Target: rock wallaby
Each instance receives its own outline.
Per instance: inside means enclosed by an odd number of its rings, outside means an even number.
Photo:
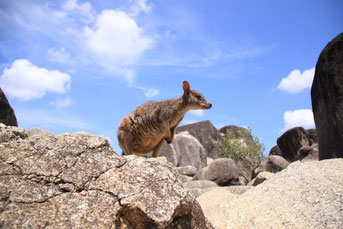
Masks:
[[[119,141],[119,144],[123,151],[123,154],[145,155],[153,151],[153,157],[158,157],[165,140],[169,145],[173,141],[176,129],[178,125],[189,110],[203,109],[209,109],[213,106],[204,97],[204,96],[195,90],[191,90],[188,82],[184,81],[182,85],[184,92],[182,96],[176,99],[173,99],[156,102],[147,102],[137,107],[134,111],[123,118],[118,128],[117,136]]]

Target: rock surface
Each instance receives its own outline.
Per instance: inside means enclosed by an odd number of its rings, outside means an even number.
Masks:
[[[197,197],[206,192],[210,190],[214,187],[218,187],[218,186],[215,182],[206,180],[195,180],[197,181],[192,181],[186,182],[183,184],[186,189],[192,192],[192,194],[196,197]]]
[[[188,166],[189,165],[195,167],[196,169],[200,169],[207,166],[207,155],[206,151],[199,141],[193,136],[186,131],[185,132],[181,132],[175,135],[173,143],[169,145],[165,143],[161,149],[160,156],[163,156],[176,167]]]
[[[329,43],[327,45],[323,50],[320,55],[316,65],[315,74],[311,90],[312,107],[317,131],[319,147],[319,160],[332,158],[343,157],[343,96],[343,33],[341,33]]]
[[[274,175],[272,179],[268,180],[239,196],[233,196],[210,208],[203,208],[205,215],[215,228],[343,228],[343,159],[330,159],[332,160],[314,161],[305,163],[297,162],[292,163],[284,170]]]
[[[188,165],[189,166],[178,167],[174,169],[180,174],[190,176],[194,176],[197,172],[198,171],[194,166]]]
[[[310,146],[304,146],[300,148],[298,152],[299,158],[302,162],[307,161],[315,160],[319,160],[318,144],[314,144]]]
[[[173,166],[177,166],[178,164],[178,159],[177,154],[174,150],[172,144],[168,144],[165,142],[160,152],[160,156],[166,157],[167,161],[169,161]],[[148,156],[151,157],[152,157],[152,154]]]
[[[0,123],[0,228],[16,228],[20,227],[33,228],[51,227],[56,228],[91,228],[95,227],[106,228],[211,228],[194,198],[182,185],[178,179],[178,174],[170,164],[160,159],[147,159],[130,155],[125,157],[116,155],[106,139],[81,132],[72,134],[65,134],[56,136],[51,134],[31,134],[20,128],[6,126]]]
[[[282,156],[282,153],[278,145],[274,145],[276,146],[272,147],[269,153],[269,155],[275,155]]]
[[[214,187],[210,189],[206,192],[197,197],[197,200],[201,206],[204,212],[208,212],[220,205],[220,204],[228,201],[235,198],[240,195],[253,188],[255,188],[251,186],[231,186],[227,187]]]
[[[220,153],[216,150],[216,146],[218,143],[222,138],[222,137],[218,130],[213,126],[211,122],[207,120],[208,121],[204,121],[191,124],[178,127],[177,129],[177,133],[184,132],[182,131],[187,131],[193,136],[198,139],[201,144],[206,150],[207,152],[207,156],[213,158],[218,158]]]
[[[7,99],[7,98],[1,88],[0,89],[0,123],[2,123],[9,126],[18,126],[16,117],[14,111],[10,105]]]
[[[262,183],[267,180],[272,178],[274,175],[274,173],[268,172],[263,171],[263,172],[258,173],[258,175],[252,180],[247,184],[250,186],[256,186]]]
[[[290,164],[287,160],[280,156],[274,155],[270,155],[266,160],[262,161],[260,165],[253,171],[253,177],[255,177],[261,172],[267,172],[276,173],[284,169]]]
[[[238,178],[238,169],[235,163],[232,159],[222,158],[214,160],[208,167],[203,168],[194,176],[194,180],[208,180],[216,182],[218,185],[223,186],[229,185],[233,180]]]
[[[306,130],[302,127],[296,127],[287,131],[281,136],[277,139],[277,144],[279,147],[282,153],[282,157],[286,159],[291,162],[298,160],[298,156],[297,153],[299,149],[303,146],[310,145],[310,142],[308,138]]]
[[[206,151],[199,141],[194,137],[186,131],[185,132],[181,132],[176,135],[175,136],[172,146],[177,156],[177,162],[178,160],[177,166],[185,166],[189,165],[193,166],[198,169],[200,169],[207,166],[207,155]]]

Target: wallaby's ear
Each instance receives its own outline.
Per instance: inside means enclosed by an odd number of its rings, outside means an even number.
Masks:
[[[187,81],[183,81],[183,86],[182,84],[185,95],[186,93],[187,95],[190,91],[190,86],[188,82]]]

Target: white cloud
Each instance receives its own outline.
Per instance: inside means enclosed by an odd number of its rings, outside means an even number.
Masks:
[[[158,93],[159,95],[159,90],[157,89],[151,88],[147,88],[140,86],[131,84],[130,86],[131,86],[138,89],[142,91],[146,97],[151,98],[157,95]]]
[[[72,106],[74,103],[74,102],[70,97],[66,97],[62,99],[60,98],[59,98],[54,101],[50,102],[50,106],[51,105],[57,108],[63,108]]]
[[[306,70],[305,70],[302,74],[300,70],[296,69],[291,72],[286,78],[283,78],[277,88],[283,91],[285,91],[289,93],[294,94],[298,93],[307,88],[310,88],[312,84],[315,71],[315,70],[314,66],[313,68]]]
[[[290,111],[286,111],[284,114],[284,127],[282,130],[282,132],[284,132],[294,127],[301,126],[305,128],[305,129],[314,128],[315,126],[314,120],[313,113],[310,109],[300,109],[298,110]]]
[[[205,113],[204,110],[192,110],[187,113],[189,113],[195,116],[200,117],[204,116]]]
[[[134,19],[128,16],[125,12],[117,10],[103,10],[101,14],[97,16],[95,24],[93,28],[85,27],[84,32],[86,40],[86,46],[96,58],[99,64],[108,69],[119,72],[123,69],[127,69],[127,67],[136,63],[141,55],[146,51],[151,48],[154,42],[152,38],[144,34],[142,29],[137,24]]]
[[[131,7],[131,12],[128,14],[131,16],[136,16],[140,14],[142,12],[148,14],[151,12],[152,8],[152,6],[147,4],[147,0],[134,0],[134,4]]]
[[[85,22],[90,22],[94,17],[93,10],[91,5],[89,2],[85,2],[81,4],[79,4],[77,0],[68,0],[63,4],[62,8],[61,15],[65,15],[67,13],[72,13],[76,14],[81,17],[85,19]]]
[[[70,56],[70,55],[63,47],[58,50],[53,49],[49,49],[48,52],[48,59],[53,62],[63,63],[67,62]]]
[[[59,93],[61,94],[65,93],[69,90],[70,86],[71,77],[67,74],[61,72],[57,70],[49,70],[44,68],[40,68],[34,65],[26,59],[18,59],[12,63],[11,68],[5,68],[1,76],[0,80],[0,84],[3,90],[10,96],[26,101],[34,99],[43,97],[47,92]]]

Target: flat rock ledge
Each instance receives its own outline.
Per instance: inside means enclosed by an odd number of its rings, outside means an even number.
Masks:
[[[54,135],[43,131],[35,130],[33,135],[30,131],[15,127],[10,127],[0,124],[0,228],[145,228],[213,228],[204,216],[199,204],[191,194],[182,187],[178,174],[173,168],[171,164],[159,159],[149,159],[133,156],[118,156],[113,150],[106,139],[82,132],[71,134]]]

